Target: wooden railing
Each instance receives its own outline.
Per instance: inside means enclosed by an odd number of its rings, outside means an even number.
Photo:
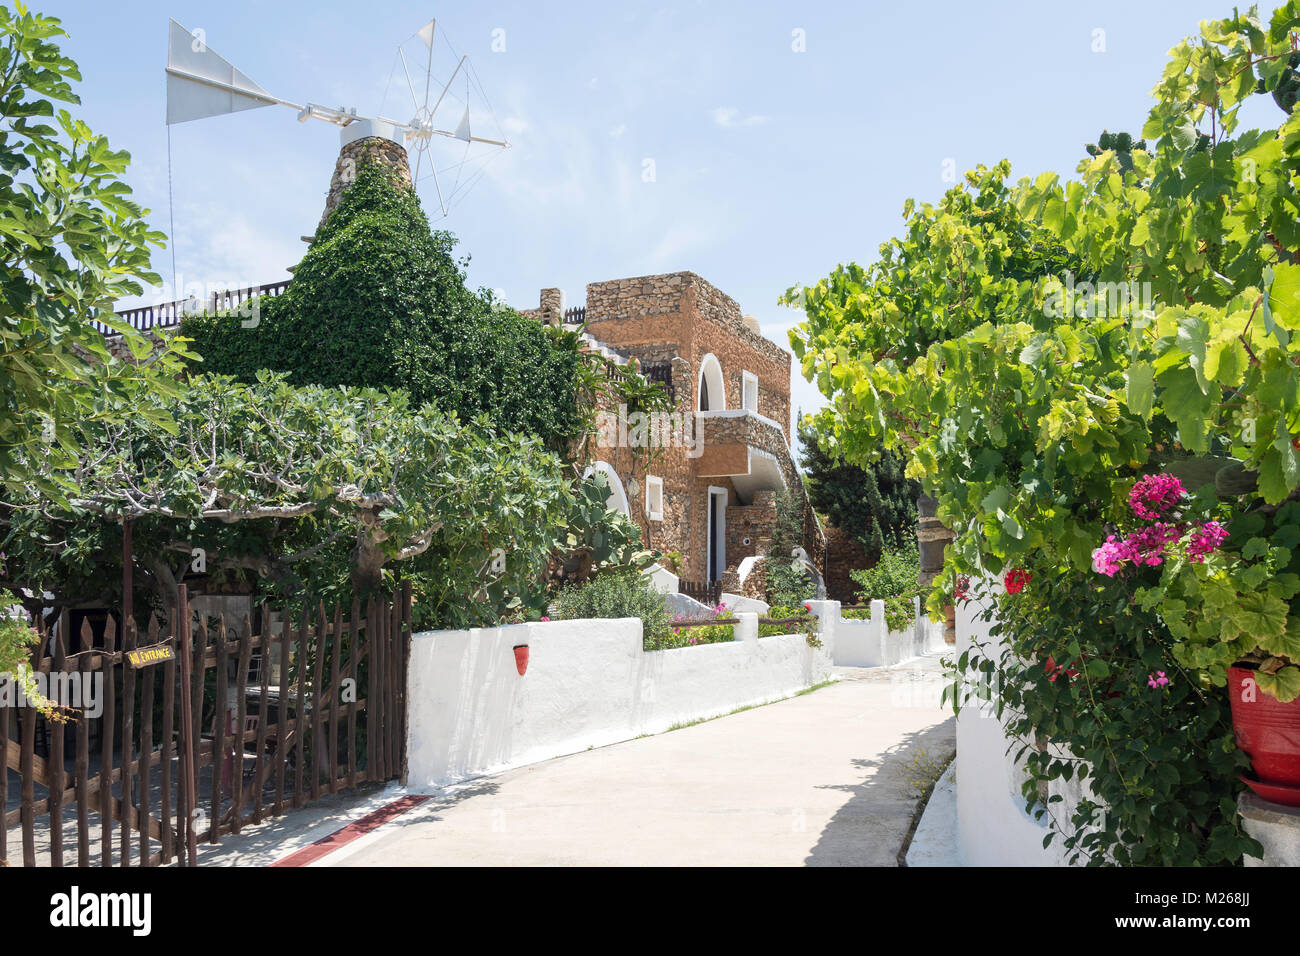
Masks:
[[[581,324],[585,322],[585,314],[586,310],[585,306],[567,308],[564,312],[562,321],[566,324]]]
[[[196,297],[115,312],[117,319],[140,331],[178,326],[186,315],[238,310],[253,297],[273,297],[284,293],[289,285],[289,279],[254,287],[231,290],[215,293],[202,302]],[[94,327],[104,335],[117,334],[101,321],[92,320]]]
[[[685,595],[710,607],[716,607],[720,601],[722,588],[721,581],[702,582],[679,580],[678,587],[679,593]]]

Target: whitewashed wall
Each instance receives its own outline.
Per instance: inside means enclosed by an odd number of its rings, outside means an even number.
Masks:
[[[959,849],[964,866],[1059,866],[1065,863],[1059,837],[1046,850],[1042,844],[1050,829],[1046,819],[1036,820],[1026,811],[1021,786],[1026,774],[1013,758],[1020,745],[1012,748],[1001,722],[988,707],[972,700],[962,707],[957,722],[956,788],[957,792],[957,830]],[[981,621],[985,601],[960,602],[956,610],[956,657],[975,644],[988,645],[984,653],[995,658],[1000,655],[989,632],[992,621]],[[1053,812],[1065,812],[1061,803],[1053,804]]]
[[[891,631],[886,623],[884,602],[880,600],[871,601],[871,619],[846,619],[838,617],[839,603],[834,601],[837,612],[835,652],[834,663],[838,666],[853,666],[862,667],[891,666],[915,657],[941,650],[944,646],[942,622],[933,622],[920,612],[919,599],[913,599],[914,611],[912,625],[902,631]]]
[[[540,622],[493,628],[419,633],[412,637],[408,685],[408,785],[417,789],[438,787],[478,774],[497,771],[669,729],[675,724],[726,714],[740,707],[781,699],[830,678],[834,634],[822,635],[822,649],[809,648],[804,634],[757,638],[757,615],[741,613],[733,642],[651,652],[643,651],[639,619]],[[517,673],[513,646],[527,643],[531,659],[525,676]],[[813,602],[814,612],[827,613],[819,602]]]

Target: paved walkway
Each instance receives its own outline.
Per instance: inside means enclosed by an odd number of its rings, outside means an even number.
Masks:
[[[893,865],[910,826],[917,799],[915,780],[954,749],[954,720],[938,703],[942,684],[937,656],[889,669],[839,669],[840,682],[802,696],[674,731],[517,769],[442,792],[318,860],[312,865],[583,865],[688,866],[711,865]]]

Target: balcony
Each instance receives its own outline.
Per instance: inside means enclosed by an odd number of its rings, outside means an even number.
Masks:
[[[695,474],[700,477],[729,477],[742,501],[751,500],[754,493],[759,490],[788,488],[797,476],[783,429],[779,423],[748,410],[726,410],[697,413],[703,430],[704,450],[695,465]]]

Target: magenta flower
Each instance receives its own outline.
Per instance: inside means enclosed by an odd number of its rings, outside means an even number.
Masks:
[[[1160,688],[1168,686],[1170,682],[1164,671],[1158,671],[1153,674],[1149,674],[1148,679],[1148,685],[1152,688]]]
[[[1157,566],[1163,563],[1165,547],[1168,543],[1179,540],[1182,531],[1175,525],[1167,523],[1157,523],[1129,535],[1121,544],[1127,559],[1138,565]]]
[[[1189,558],[1196,562],[1203,562],[1206,555],[1218,550],[1228,536],[1228,532],[1217,521],[1210,521],[1202,524],[1197,531],[1193,533],[1188,542],[1187,551]]]
[[[539,621],[545,622],[549,622],[550,620],[549,616],[542,616]]]
[[[1129,496],[1130,506],[1136,516],[1144,520],[1155,521],[1179,503],[1184,494],[1184,490],[1180,480],[1175,476],[1167,474],[1147,475],[1138,481],[1131,490]]]

